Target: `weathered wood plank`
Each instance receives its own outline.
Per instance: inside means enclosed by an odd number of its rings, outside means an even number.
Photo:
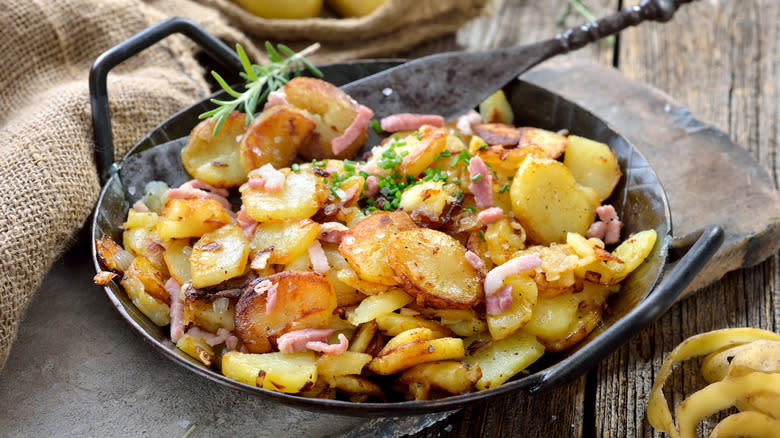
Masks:
[[[626,75],[643,80],[667,92],[701,118],[715,125],[744,147],[767,169],[777,182],[777,141],[780,118],[777,84],[780,78],[778,37],[780,4],[771,0],[700,2],[682,8],[672,22],[662,25],[647,25],[625,33],[622,38],[618,65]],[[776,256],[756,266],[728,274],[722,280],[675,306],[656,324],[640,333],[635,340],[614,353],[599,366],[596,399],[596,436],[625,436],[630,437],[663,436],[654,432],[645,419],[645,408],[652,381],[666,354],[685,338],[694,334],[727,327],[750,326],[777,331],[780,324],[779,264]],[[670,403],[676,405],[703,383],[697,377],[697,362],[681,365],[667,385]],[[717,418],[703,424],[708,431]]]

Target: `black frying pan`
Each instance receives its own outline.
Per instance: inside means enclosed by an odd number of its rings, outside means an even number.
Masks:
[[[553,130],[567,129],[572,133],[606,143],[614,150],[624,175],[608,202],[614,205],[624,223],[624,235],[647,229],[655,229],[659,237],[656,247],[646,261],[623,282],[621,290],[610,298],[602,321],[593,333],[572,350],[561,354],[547,354],[524,373],[496,388],[437,400],[382,403],[364,403],[306,398],[249,386],[227,378],[179,351],[170,340],[167,328],[158,327],[136,309],[122,289],[114,281],[104,287],[106,295],[130,326],[164,355],[194,373],[223,385],[303,408],[359,415],[410,415],[457,409],[478,401],[521,390],[531,394],[558,386],[585,373],[599,361],[665,312],[722,243],[723,233],[719,227],[711,226],[691,235],[673,238],[669,205],[658,178],[642,155],[609,125],[577,105],[547,90],[518,79],[510,82],[504,88],[519,124]],[[97,239],[106,234],[121,242],[121,226],[131,205],[142,196],[144,183],[160,179],[176,187],[190,178],[181,165],[180,152],[191,129],[199,122],[197,115],[213,107],[207,98],[174,115],[145,136],[118,164],[114,164],[106,82],[108,71],[121,62],[172,33],[183,33],[201,45],[211,57],[235,71],[240,69],[235,53],[191,22],[181,19],[170,19],[157,24],[105,53],[95,62],[90,78],[93,120],[96,137],[96,160],[105,185],[96,206],[92,227],[92,238]],[[398,65],[401,61],[364,61],[323,66],[325,79],[337,85],[342,85]],[[93,242],[93,260],[96,270],[101,269]]]

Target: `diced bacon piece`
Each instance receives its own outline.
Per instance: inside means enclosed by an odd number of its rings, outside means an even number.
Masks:
[[[311,342],[321,342],[326,343],[333,332],[333,329],[303,329],[301,330],[291,331],[280,336],[277,340],[277,346],[280,352],[285,353],[292,353],[305,351],[307,348],[307,344]]]
[[[213,186],[201,180],[194,179],[185,183],[182,187],[187,186],[196,189],[204,190],[212,193],[219,196],[226,197],[230,194],[227,189],[219,188]]]
[[[366,178],[366,196],[372,198],[378,196],[380,189],[378,176],[371,175]]]
[[[476,124],[482,123],[481,115],[472,109],[468,112],[457,119],[456,124],[456,128],[462,133],[466,135],[474,135],[474,130],[473,132],[472,126]]]
[[[258,223],[247,214],[245,209],[243,205],[239,211],[236,219],[239,226],[241,227],[244,234],[248,239],[251,239],[255,232]]]
[[[344,236],[349,230],[349,228],[342,224],[338,222],[327,222],[320,225],[320,234],[318,235],[318,239],[325,242],[337,244],[340,244]]]
[[[498,207],[492,207],[481,211],[478,214],[478,219],[484,224],[488,225],[493,223],[497,221],[503,217],[504,213],[502,209]]]
[[[493,206],[492,179],[492,175],[484,161],[479,156],[471,157],[468,169],[471,180],[468,188],[474,196],[477,207],[485,209]]]
[[[608,244],[617,243],[620,239],[620,231],[622,224],[618,217],[617,213],[613,206],[608,204],[597,207],[596,210],[599,220],[593,223],[587,230],[586,237],[591,238],[598,238]]]
[[[132,208],[137,212],[142,213],[146,213],[150,212],[150,210],[142,200],[138,200],[138,201],[134,203]]]
[[[374,114],[372,110],[365,106],[361,105],[355,118],[342,135],[335,138],[331,141],[331,145],[334,155],[338,155],[348,148],[368,129],[368,125]]]
[[[220,327],[217,331],[217,335],[224,338],[225,345],[227,349],[232,351],[236,350],[237,345],[239,340],[232,332],[228,330]]]
[[[486,296],[494,295],[498,290],[502,288],[504,279],[510,276],[535,269],[541,265],[541,260],[537,253],[532,255],[526,255],[514,258],[492,269],[486,276],[484,283],[484,289]]]
[[[306,348],[313,351],[320,352],[325,354],[338,355],[344,353],[348,348],[349,344],[348,340],[344,334],[339,333],[338,337],[339,343],[337,344],[329,344],[325,342],[315,341],[311,341],[306,343]]]
[[[196,337],[203,339],[208,345],[213,346],[220,344],[225,342],[225,333],[218,332],[217,334],[204,330],[196,326],[193,326],[187,330],[187,334]],[[224,331],[229,334],[230,332],[225,329],[218,329]]]
[[[319,241],[320,240],[314,240],[308,248],[308,252],[312,267],[316,273],[321,274],[325,274],[330,268],[326,255]]]
[[[288,104],[285,91],[282,89],[280,89],[269,93],[264,109],[265,110],[275,106]]]
[[[267,163],[259,168],[251,171],[249,174],[248,184],[251,189],[262,190],[271,193],[277,192],[283,189],[286,178],[284,174],[274,168],[271,164]]]
[[[269,280],[265,279],[254,286],[254,291],[257,295],[261,295],[266,294],[266,314],[272,313],[276,306],[277,302],[277,285]]]
[[[166,291],[170,294],[170,318],[171,322],[170,324],[171,338],[174,343],[178,341],[184,334],[184,300],[180,297],[181,285],[173,278],[171,278],[166,282],[165,287]]]
[[[202,199],[211,198],[217,200],[225,209],[229,213],[233,214],[231,205],[224,195],[207,191],[193,186],[192,181],[196,181],[195,179],[184,184],[178,188],[171,188],[166,191],[165,196],[169,199]]]
[[[472,267],[481,272],[485,267],[484,261],[474,252],[470,250],[465,252],[465,257],[467,261]]]
[[[409,130],[414,130],[418,129],[424,125],[428,125],[436,127],[443,127],[445,123],[444,118],[438,115],[421,114],[403,113],[388,116],[381,119],[380,124],[381,128],[387,132],[395,132]]]
[[[493,316],[502,314],[509,309],[513,301],[512,287],[510,285],[506,285],[492,295],[486,295],[486,313]]]

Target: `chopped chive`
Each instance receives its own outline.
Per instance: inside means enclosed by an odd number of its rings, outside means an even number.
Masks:
[[[458,189],[457,193],[456,191],[456,198],[458,198],[458,199],[462,196],[463,192],[461,189]]]
[[[505,182],[499,191],[499,193],[504,193],[508,190],[509,186],[507,182],[506,184]]]
[[[473,182],[475,182],[481,179],[483,176],[482,174],[478,174],[474,176],[469,179]]]
[[[467,211],[473,212],[477,210],[475,206],[467,206],[463,208],[467,210],[469,210]]]
[[[479,232],[480,238],[484,241],[486,241],[486,237],[483,231],[481,229]]]
[[[371,120],[369,124],[372,129],[378,134],[382,134],[384,132],[381,126],[377,120],[373,119],[374,120]]]
[[[291,165],[291,169],[295,172],[298,173],[300,170],[300,165],[298,163],[294,163]]]
[[[488,145],[483,143],[484,144],[480,145],[478,149],[480,150],[487,149],[488,147]]]

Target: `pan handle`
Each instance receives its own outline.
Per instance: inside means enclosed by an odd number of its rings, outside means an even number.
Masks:
[[[555,387],[583,374],[641,330],[652,323],[664,313],[675,303],[678,296],[717,251],[724,239],[724,232],[719,226],[712,225],[673,241],[670,249],[670,253],[685,254],[674,263],[671,270],[651,293],[630,312],[582,348],[561,362],[545,371],[541,379],[528,389],[529,394]]]
[[[190,20],[178,17],[173,17],[159,22],[153,25],[103,53],[96,59],[90,70],[89,83],[92,120],[95,139],[95,157],[99,176],[103,184],[119,168],[114,161],[114,148],[107,91],[107,75],[112,68],[168,36],[181,33],[200,45],[206,53],[223,65],[233,70],[242,70],[241,63],[237,54],[226,45]]]

